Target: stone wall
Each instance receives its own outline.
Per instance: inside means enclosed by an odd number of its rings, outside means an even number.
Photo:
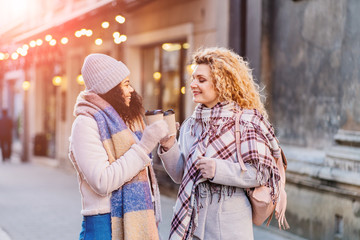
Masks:
[[[324,0],[300,1],[277,0],[273,1],[263,1],[263,23],[264,29],[263,44],[268,45],[269,59],[263,58],[263,67],[269,65],[266,74],[270,74],[270,79],[262,79],[266,82],[271,81],[272,86],[268,89],[268,96],[271,100],[272,116],[279,137],[288,143],[293,145],[323,149],[332,145],[333,137],[340,128],[355,130],[360,130],[360,77],[359,73],[360,57],[360,18],[360,1],[354,0]]]
[[[261,80],[266,86],[267,96],[267,107],[278,136],[288,158],[287,181],[288,204],[287,215],[291,227],[290,231],[308,239],[359,239],[360,233],[360,102],[360,76],[359,72],[360,60],[360,0],[280,0],[268,1],[264,0],[262,6],[262,21]]]

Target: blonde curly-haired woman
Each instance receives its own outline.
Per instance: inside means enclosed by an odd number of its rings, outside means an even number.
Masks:
[[[162,140],[158,153],[167,172],[175,183],[181,183],[171,225],[170,239],[204,239],[208,240],[217,239],[245,240],[253,239],[253,231],[251,206],[244,189],[264,185],[271,186],[274,199],[278,191],[279,173],[275,163],[271,159],[278,158],[280,154],[280,149],[270,149],[269,141],[277,142],[273,129],[267,119],[267,113],[260,99],[259,86],[254,82],[251,70],[244,59],[229,49],[223,48],[205,48],[197,51],[193,56],[193,62],[196,66],[191,78],[190,86],[193,96],[193,101],[198,104],[191,117],[182,124],[178,141],[173,137]],[[245,165],[240,166],[236,152],[235,129],[235,121],[237,114],[241,114],[239,119],[241,135],[240,139],[241,147],[241,157]]]

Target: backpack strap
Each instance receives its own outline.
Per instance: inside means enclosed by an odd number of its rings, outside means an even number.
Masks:
[[[241,111],[236,114],[235,125],[235,133],[236,145],[238,160],[242,171],[247,171],[247,169],[242,159],[240,149],[241,149],[240,142],[240,124],[239,124],[242,111],[240,110]]]

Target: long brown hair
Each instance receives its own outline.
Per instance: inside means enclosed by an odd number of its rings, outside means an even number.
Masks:
[[[129,107],[125,104],[125,100],[123,97],[123,92],[120,86],[118,85],[112,89],[104,94],[100,94],[98,95],[108,102],[116,111],[124,121],[130,129],[134,129],[136,122],[142,122],[142,117],[144,113],[144,109],[142,103],[142,97],[134,90],[131,94],[131,99]]]

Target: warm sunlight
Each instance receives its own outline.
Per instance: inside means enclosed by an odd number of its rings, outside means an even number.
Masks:
[[[5,0],[1,0],[0,3],[1,3],[2,13],[8,16],[2,16],[4,17],[10,17],[10,18],[18,20],[19,19],[23,19],[24,17],[27,13],[28,8],[31,4],[34,1],[30,0],[13,0],[9,1]]]

